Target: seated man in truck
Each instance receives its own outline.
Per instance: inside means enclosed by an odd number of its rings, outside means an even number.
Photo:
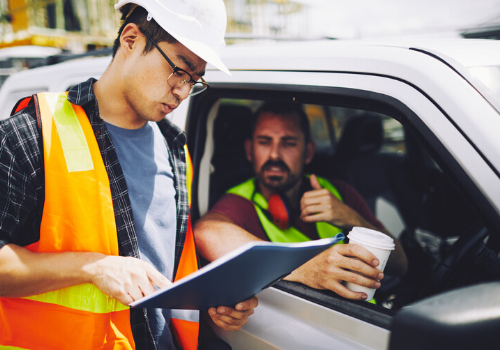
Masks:
[[[255,177],[230,189],[195,226],[196,243],[200,253],[205,259],[212,261],[247,242],[262,240],[277,242],[297,242],[331,237],[340,232],[347,234],[352,227],[359,226],[373,229],[390,234],[371,212],[364,200],[353,188],[341,181],[329,181],[314,175],[303,174],[303,167],[312,160],[316,146],[311,139],[308,117],[298,104],[266,103],[256,111],[252,129],[251,139],[246,140],[245,149],[248,160],[253,164]],[[285,280],[296,281],[317,289],[329,289],[346,298],[357,300],[367,299],[367,294],[349,290],[341,282],[346,281],[372,288],[379,288],[384,275],[377,267],[380,263],[372,253],[358,245],[337,244],[292,272]],[[390,257],[385,272],[392,275],[403,275],[407,269],[407,260],[399,241],[395,239],[396,248]],[[224,244],[212,244],[216,241]]]

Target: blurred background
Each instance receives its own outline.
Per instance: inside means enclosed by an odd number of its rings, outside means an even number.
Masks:
[[[500,0],[377,0],[225,0],[228,15],[227,44],[234,44],[256,40],[312,40],[316,39],[397,40],[404,38],[471,38],[500,39]],[[0,86],[9,75],[16,71],[43,64],[57,55],[84,55],[90,51],[111,48],[119,23],[119,17],[113,6],[116,0],[0,0]]]

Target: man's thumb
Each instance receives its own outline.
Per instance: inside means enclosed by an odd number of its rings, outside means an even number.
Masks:
[[[315,175],[313,173],[310,177],[310,181],[311,185],[314,190],[322,189],[322,188],[317,179]]]

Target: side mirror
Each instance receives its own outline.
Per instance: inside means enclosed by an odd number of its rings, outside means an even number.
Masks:
[[[451,291],[420,301],[398,312],[393,320],[389,346],[390,350],[435,350],[450,349],[458,350],[481,349],[500,349],[500,282],[491,282]]]

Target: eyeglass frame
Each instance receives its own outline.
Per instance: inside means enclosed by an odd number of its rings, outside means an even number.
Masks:
[[[165,59],[169,64],[173,70],[167,79],[167,83],[171,77],[177,72],[181,72],[187,74],[191,80],[187,81],[186,82],[186,78],[180,81],[185,81],[185,83],[189,83],[191,86],[189,96],[193,96],[201,93],[207,90],[211,86],[200,76],[201,81],[194,81],[190,73],[189,73],[183,69],[176,66],[161,49],[157,44],[154,39],[150,36],[148,32],[143,29],[139,27],[139,29],[158,50]],[[206,87],[205,89],[197,91],[192,94],[193,88],[198,84]],[[172,87],[176,87],[170,85]]]

